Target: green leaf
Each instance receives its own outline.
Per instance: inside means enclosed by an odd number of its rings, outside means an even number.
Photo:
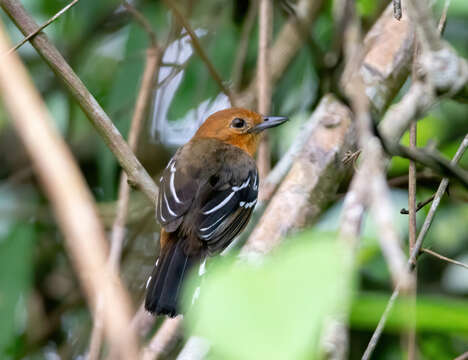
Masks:
[[[21,224],[16,226],[4,239],[0,238],[0,342],[0,357],[5,356],[6,347],[9,345],[24,325],[25,305],[27,293],[30,287],[32,270],[32,246],[34,234],[33,226]]]
[[[345,305],[349,296],[352,280],[345,256],[334,240],[336,235],[313,232],[305,232],[275,252],[273,256],[267,258],[261,266],[254,266],[243,262],[219,261],[208,272],[201,288],[201,297],[187,315],[189,327],[193,333],[209,340],[219,359],[303,359],[317,355],[317,344],[325,318],[329,317]],[[190,300],[192,292],[187,292],[186,298]],[[199,279],[192,279],[197,284]]]

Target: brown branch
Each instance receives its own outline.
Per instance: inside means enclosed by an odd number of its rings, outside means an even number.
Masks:
[[[186,30],[190,37],[192,41],[193,46],[198,55],[205,64],[210,73],[212,77],[215,81],[220,89],[229,99],[232,106],[236,106],[236,99],[234,95],[229,88],[225,86],[221,77],[210,60],[200,43],[197,36],[191,27],[188,21],[173,0],[162,0],[165,4],[174,14],[177,19],[182,25]]]
[[[88,118],[96,128],[107,145],[116,157],[122,167],[126,172],[129,178],[129,182],[136,186],[154,203],[159,189],[135,156],[115,126],[99,104],[55,47],[48,39],[44,33],[38,33],[35,37],[31,39],[31,43],[48,65],[62,82],[69,93],[78,103]],[[38,26],[17,0],[0,0],[0,5],[21,31],[25,35],[33,32],[37,30]]]
[[[426,253],[440,259],[452,264],[463,267],[463,268],[468,269],[468,265],[458,261],[451,259],[440,254],[436,252],[426,248],[422,248],[421,251],[422,252]]]
[[[147,107],[150,99],[154,83],[157,82],[157,76],[161,55],[156,42],[156,47],[150,47],[147,51],[146,59],[140,89],[137,98],[134,112],[131,123],[128,142],[132,151],[136,153],[138,141]],[[126,173],[122,172],[120,177],[117,207],[117,211],[112,228],[111,235],[111,245],[109,257],[109,265],[113,268],[115,272],[118,272],[120,259],[122,251],[130,194],[130,188],[127,181],[128,179]],[[96,309],[93,329],[91,335],[90,348],[88,356],[89,360],[98,359],[101,347],[102,339],[102,313],[104,304],[100,300]]]
[[[295,6],[296,12],[284,26],[279,33],[270,51],[270,66],[271,86],[273,87],[283,75],[287,67],[301,48],[304,41],[304,36],[298,28],[302,28],[309,29],[311,25],[318,13],[324,0],[318,0],[314,1],[308,0],[299,0]],[[236,99],[239,105],[248,108],[254,108],[257,101],[257,97],[258,93],[257,88],[258,80],[255,76],[244,91]]]
[[[417,270],[416,267],[411,275],[411,285],[407,292],[410,299],[410,305],[408,311],[408,320],[407,333],[403,336],[406,343],[408,356],[408,360],[415,360],[417,356],[416,333],[416,308],[417,286]],[[409,215],[408,221],[409,237],[409,256],[415,244],[417,235],[416,212],[416,191],[417,187],[416,174],[416,163],[410,160],[408,172],[408,193]],[[413,149],[417,147],[417,123],[413,122],[410,126],[410,149]]]
[[[427,216],[419,233],[407,264],[408,271],[412,271],[416,263],[416,260],[421,250],[425,236],[433,220],[436,211],[445,192],[449,182],[449,178],[444,178],[441,182],[436,192],[435,197]],[[392,294],[381,318],[375,330],[363,355],[362,360],[368,360],[370,359],[384,329],[389,312],[393,307],[394,303],[400,292],[400,284],[398,284]],[[468,146],[468,134],[467,134],[458,149],[452,160],[452,164],[456,164],[460,159]]]
[[[134,333],[129,329],[130,317],[130,301],[117,275],[104,265],[107,251],[104,229],[99,222],[95,204],[77,165],[65,143],[53,125],[45,106],[27,73],[15,53],[3,58],[0,64],[0,89],[5,105],[28,152],[44,189],[54,208],[55,215],[64,234],[68,252],[73,262],[78,276],[87,296],[90,308],[94,308],[99,294],[103,294],[107,307],[104,313],[104,325],[112,347],[118,350],[124,358],[137,359],[137,342]],[[2,29],[0,29],[0,53],[6,51],[9,46]]]
[[[236,57],[233,66],[232,70],[231,75],[233,86],[234,91],[238,91],[241,84],[243,69],[247,53],[249,41],[253,27],[255,23],[256,16],[258,11],[258,1],[251,1],[250,4],[249,9],[243,24],[241,32],[239,44],[236,51]]]
[[[431,202],[432,202],[435,196],[435,194],[434,194],[425,200],[417,203],[415,211],[417,212],[423,208],[425,206]],[[405,215],[409,214],[409,211],[406,209],[404,208],[400,210],[400,214],[405,214]]]
[[[141,26],[143,29],[147,34],[149,39],[150,39],[151,47],[154,49],[158,48],[158,44],[157,37],[156,33],[153,30],[151,25],[145,16],[132,5],[130,4],[126,1],[125,2],[124,0],[123,5],[126,9]]]
[[[259,9],[259,37],[257,70],[258,88],[258,113],[265,115],[269,115],[271,103],[271,98],[270,51],[270,41],[272,33],[273,17],[272,0],[260,0]],[[262,137],[257,156],[257,165],[260,179],[265,178],[270,171],[271,167],[270,147],[268,134],[264,133]],[[260,184],[259,199],[261,201],[265,200],[265,193],[262,184]]]
[[[36,30],[31,33],[27,36],[20,42],[8,51],[7,51],[5,55],[7,55],[15,51],[44,29],[71,8],[80,0],[73,0],[72,2],[67,5],[58,12]]]
[[[180,335],[182,327],[182,318],[183,317],[179,316],[175,318],[169,318],[165,319],[163,323],[156,333],[149,342],[147,346],[143,349],[142,356],[142,360],[156,360],[167,354],[168,350],[171,346],[175,342],[177,337]]]

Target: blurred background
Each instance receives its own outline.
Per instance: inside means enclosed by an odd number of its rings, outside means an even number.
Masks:
[[[63,237],[55,221],[47,200],[38,184],[28,157],[0,103],[0,359],[81,359],[87,353],[92,325],[92,318],[64,247]],[[149,36],[118,0],[81,0],[44,31],[61,52],[122,133],[127,135],[141,79]],[[312,228],[297,236],[300,244],[286,249],[299,259],[292,268],[281,256],[264,269],[265,273],[231,279],[252,290],[252,302],[240,307],[248,318],[256,310],[255,289],[278,280],[273,269],[283,268],[288,278],[302,279],[307,285],[299,295],[313,302],[330,298],[349,297],[351,304],[349,359],[360,358],[392,290],[391,278],[378,244],[374,223],[366,220],[355,272],[342,287],[329,283],[342,277],[339,263],[327,283],[319,279],[323,266],[317,251],[327,259],[336,258],[336,249],[325,245],[337,230],[342,200],[347,187],[346,182]],[[190,138],[206,116],[230,105],[204,64],[194,52],[190,39],[181,27],[175,26],[168,8],[158,1],[131,1],[149,21],[160,42],[166,47],[136,154],[150,174],[156,178],[176,149]],[[26,43],[18,50],[58,127],[78,162],[98,205],[102,221],[109,230],[114,217],[120,169],[116,160],[78,106],[32,47]],[[418,347],[421,359],[451,359],[468,350],[468,271],[423,254],[418,266]],[[325,0],[310,31],[310,37],[273,88],[271,114],[291,117],[291,122],[269,133],[273,164],[285,153],[314,109],[322,95],[331,90],[330,82],[340,69],[324,70],[323,55],[332,50],[334,29],[331,1]],[[258,48],[258,22],[253,21],[244,56],[240,56],[243,31],[254,1],[184,0],[179,2],[208,55],[227,86],[240,91],[249,84],[256,72]],[[131,197],[122,263],[122,277],[136,305],[142,300],[145,282],[157,255],[159,236],[151,205],[140,193],[134,192]],[[444,198],[425,242],[425,246],[468,264],[468,190],[454,182]],[[468,129],[468,105],[443,99],[418,124],[418,146],[433,144],[448,157],[452,157]],[[407,183],[408,160],[393,158],[388,174],[398,230],[407,241],[408,219],[398,211],[408,205]],[[452,0],[444,36],[461,56],[468,57],[468,1]],[[401,335],[405,328],[405,311],[396,307],[376,352],[374,359],[400,359],[406,357]],[[298,303],[291,309],[274,308],[283,315],[265,317],[257,330],[273,337],[269,329],[280,327],[283,318],[287,328],[295,328],[306,342],[316,336],[303,320],[302,304]],[[43,23],[69,2],[62,0],[22,0],[22,4],[38,23]],[[364,31],[368,30],[389,2],[380,0],[357,0],[357,7]],[[418,171],[418,201],[425,199],[434,192],[441,177],[422,166]],[[273,39],[288,18],[295,1],[274,1]],[[313,358],[313,352],[287,357],[293,339],[285,334],[277,344],[275,358]],[[1,9],[0,18],[14,44],[24,37]],[[239,347],[247,346],[242,329],[232,326],[228,341]],[[173,359],[183,343],[181,339],[166,358]],[[313,252],[308,261],[299,257],[304,247]],[[192,330],[207,328],[203,321],[194,320]],[[293,282],[285,282],[284,294],[295,290]],[[225,344],[227,334],[218,332],[219,344]],[[443,3],[438,0],[434,12],[439,17]],[[427,206],[418,213],[418,225],[427,211]],[[222,321],[211,313],[206,321]],[[459,164],[466,169],[468,160],[466,155]],[[303,278],[299,275],[305,268],[310,276]],[[213,273],[224,272],[222,263],[219,272],[214,265]],[[409,144],[406,134],[402,143]]]

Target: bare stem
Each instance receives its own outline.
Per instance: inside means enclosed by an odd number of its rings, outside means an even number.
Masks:
[[[425,236],[433,220],[436,211],[445,192],[449,182],[449,178],[443,178],[438,188],[433,202],[427,216],[419,233],[407,264],[408,271],[412,271],[416,263],[416,260],[421,250]],[[400,284],[397,285],[379,322],[363,355],[362,360],[366,360],[370,359],[384,329],[388,314],[394,304],[395,300],[398,296],[400,291]],[[451,162],[454,166],[459,161],[468,146],[468,134],[467,134],[458,149]]]
[[[258,110],[260,114],[268,115],[270,111],[271,99],[270,50],[270,42],[272,29],[273,13],[271,0],[260,0],[259,21],[259,50],[257,66],[258,92]],[[267,134],[265,133],[259,146],[257,158],[257,166],[259,171],[259,175],[261,179],[265,178],[270,171],[271,165],[269,139]],[[264,199],[264,193],[262,184],[261,182],[259,198],[262,202]]]
[[[422,248],[421,251],[437,258],[452,264],[463,267],[463,268],[468,269],[468,265],[458,261],[451,259],[440,254],[436,252],[426,248]]]
[[[141,84],[137,99],[129,133],[129,145],[134,153],[137,149],[137,145],[147,107],[158,70],[161,56],[158,47],[152,47],[147,50],[146,61]],[[117,213],[112,227],[111,238],[111,245],[109,257],[109,265],[113,268],[115,272],[118,272],[119,265],[125,234],[125,227],[128,210],[128,205],[130,197],[130,189],[125,172],[122,172],[120,177],[117,208]],[[96,308],[94,324],[91,336],[89,356],[88,360],[98,359],[102,341],[102,313],[104,305],[100,299]]]
[[[129,327],[131,307],[129,298],[116,274],[105,266],[107,250],[104,230],[98,219],[96,206],[76,163],[70,151],[56,129],[52,125],[53,123],[40,96],[16,54],[12,53],[0,61],[0,89],[5,105],[18,132],[32,160],[35,170],[52,205],[60,227],[64,233],[68,252],[72,260],[91,309],[96,306],[99,293],[103,296],[107,305],[104,311],[104,326],[112,348],[119,352],[125,359],[136,359],[138,351],[136,337]],[[0,54],[10,47],[2,30],[0,27]]]
[[[173,12],[175,16],[182,25],[186,30],[190,37],[192,41],[193,46],[198,55],[202,60],[205,64],[209,71],[212,77],[218,85],[221,91],[228,97],[230,101],[232,106],[236,106],[236,102],[234,94],[230,90],[229,88],[225,86],[221,77],[210,60],[200,43],[197,36],[191,27],[188,21],[173,0],[163,0],[167,7]]]
[[[73,0],[72,2],[67,5],[58,12],[36,30],[31,33],[27,36],[20,42],[8,51],[7,51],[5,55],[7,55],[15,51],[44,29],[62,15],[76,4],[79,0]]]
[[[88,90],[80,79],[74,72],[56,48],[49,40],[44,33],[39,33],[31,39],[31,43],[47,64],[52,69],[56,75],[63,83],[70,94],[78,103],[88,118],[92,123],[100,134],[107,145],[116,157],[122,167],[126,172],[129,178],[129,182],[138,187],[150,200],[154,204],[157,197],[158,189],[152,178],[148,174],[131,150],[109,117]],[[37,30],[38,26],[31,17],[17,0],[0,0],[0,5],[21,31],[25,35],[33,32]]]

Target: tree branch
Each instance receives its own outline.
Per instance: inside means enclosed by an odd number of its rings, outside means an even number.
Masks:
[[[42,33],[38,33],[35,37],[30,40],[32,44],[47,64],[62,82],[71,95],[78,103],[88,118],[96,128],[107,145],[116,157],[122,167],[126,172],[129,178],[129,182],[138,187],[151,201],[154,205],[159,189],[135,156],[111,120],[75,73],[52,43],[48,39],[46,35]],[[38,26],[17,0],[0,0],[0,5],[21,31],[25,35],[33,32],[37,30]]]
[[[107,306],[104,312],[104,325],[112,346],[126,359],[137,359],[137,343],[135,335],[129,328],[130,318],[130,301],[118,277],[105,264],[107,249],[104,230],[98,219],[96,208],[91,195],[71,153],[55,128],[39,95],[27,73],[15,53],[3,58],[0,64],[0,89],[5,105],[28,152],[44,189],[52,204],[59,224],[64,233],[67,249],[75,267],[77,275],[85,291],[91,309],[95,307],[98,295],[103,294]],[[2,29],[0,27],[0,53],[7,51],[9,46]]]
[[[189,23],[178,7],[173,1],[169,0],[162,0],[165,4],[174,14],[177,19],[182,25],[186,30],[190,37],[192,41],[193,46],[198,55],[202,60],[204,62],[212,77],[218,85],[220,89],[229,99],[232,106],[236,106],[236,99],[234,95],[229,88],[225,86],[221,77],[210,60],[200,43],[197,36],[191,27]]]
[[[260,0],[259,8],[259,50],[257,66],[258,90],[258,113],[266,115],[270,114],[271,98],[270,53],[270,40],[272,31],[273,15],[272,3],[271,0]],[[271,167],[269,138],[266,132],[262,135],[262,139],[258,149],[257,158],[257,165],[260,178],[265,178],[269,172]],[[262,184],[260,184],[259,195],[260,201],[264,200],[265,194]]]
[[[71,8],[80,0],[73,0],[72,2],[67,5],[58,12],[36,30],[31,33],[27,36],[20,42],[8,51],[7,51],[5,55],[7,55],[15,51],[44,29]]]
[[[444,178],[439,185],[430,209],[417,238],[416,242],[411,252],[411,255],[407,264],[407,268],[409,272],[413,270],[416,263],[416,260],[421,250],[425,236],[431,224],[441,199],[445,192],[449,182],[449,178]],[[368,360],[370,359],[384,329],[388,315],[393,306],[396,299],[399,295],[401,287],[399,283],[396,287],[376,328],[363,355],[362,360]],[[454,157],[451,162],[455,165],[460,159],[468,146],[468,134],[467,134],[458,149]]]

